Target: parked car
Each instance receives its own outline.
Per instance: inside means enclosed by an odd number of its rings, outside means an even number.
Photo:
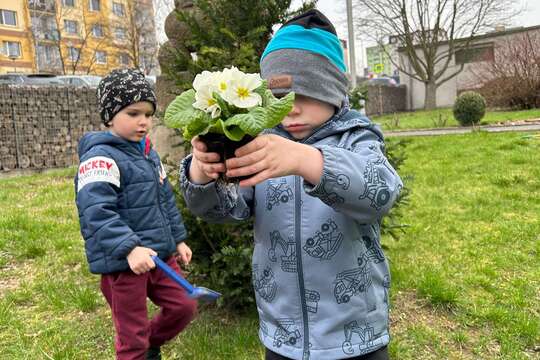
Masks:
[[[36,74],[14,73],[8,74],[0,74],[0,84],[25,85],[62,85],[64,84],[56,75],[52,74]]]
[[[58,77],[62,82],[68,85],[77,86],[87,87],[92,88],[96,88],[101,80],[101,76],[87,75],[63,75]]]
[[[378,78],[374,78],[367,81],[368,86],[390,86],[395,87],[393,86],[398,86],[398,83],[393,78],[389,77],[380,77]]]

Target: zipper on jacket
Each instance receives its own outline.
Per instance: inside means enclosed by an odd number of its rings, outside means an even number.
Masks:
[[[173,234],[169,234],[169,231],[164,220],[165,218],[161,207],[160,202],[159,196],[161,191],[159,178],[156,174],[155,169],[155,164],[153,160],[148,156],[150,155],[145,154],[144,156],[145,158],[151,165],[152,172],[154,176],[155,181],[158,186],[156,194],[156,203],[161,215],[161,219],[162,225],[165,230],[169,236],[170,239],[172,235]]]
[[[303,320],[303,331],[304,335],[303,348],[303,359],[305,360],[309,359],[309,332],[308,321],[307,306],[305,296],[305,287],[303,274],[301,238],[301,180],[299,176],[295,176],[295,233],[296,241],[297,267],[299,287]]]

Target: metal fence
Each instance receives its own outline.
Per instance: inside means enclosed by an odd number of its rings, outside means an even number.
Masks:
[[[94,89],[57,86],[53,87],[43,86],[24,86],[0,85],[0,171],[7,171],[18,169],[39,169],[70,166],[77,163],[78,159],[77,152],[78,141],[85,132],[101,129],[101,123],[97,110],[97,101]]]

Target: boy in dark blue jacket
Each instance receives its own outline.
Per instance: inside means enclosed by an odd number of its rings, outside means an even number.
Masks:
[[[196,311],[196,302],[190,298],[161,271],[156,269],[150,255],[157,255],[180,273],[174,253],[178,253],[178,259],[187,265],[191,259],[191,249],[183,242],[187,234],[180,214],[176,206],[173,192],[158,154],[153,150],[147,136],[156,107],[156,95],[139,70],[124,69],[113,71],[100,82],[97,93],[101,118],[110,131],[88,133],[80,140],[79,147],[80,166],[75,179],[76,202],[79,213],[81,232],[84,239],[87,259],[92,273],[101,274],[101,289],[111,308],[116,334],[115,348],[118,360],[160,359],[160,346],[177,335],[193,318]],[[150,321],[147,315],[147,296],[162,310]]]

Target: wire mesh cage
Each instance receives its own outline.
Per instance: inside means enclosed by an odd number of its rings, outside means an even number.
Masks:
[[[97,101],[94,89],[69,87],[65,86],[28,86],[0,85],[0,170],[7,171],[18,169],[41,169],[70,166],[78,163],[77,146],[79,140],[85,132],[102,129],[101,121],[97,112]]]

